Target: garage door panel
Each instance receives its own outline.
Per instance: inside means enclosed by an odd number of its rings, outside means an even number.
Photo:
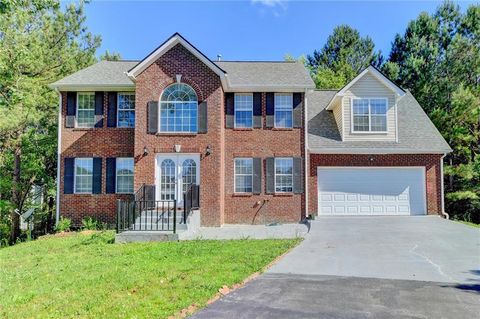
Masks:
[[[318,168],[319,214],[348,215],[400,215],[425,214],[425,193],[423,168]]]

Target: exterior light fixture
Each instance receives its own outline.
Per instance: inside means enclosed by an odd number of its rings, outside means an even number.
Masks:
[[[143,151],[143,156],[147,156],[149,153],[149,151],[147,147],[145,145]]]
[[[181,145],[177,144],[175,146],[174,144],[174,149],[176,153],[179,153],[181,150]]]
[[[209,144],[206,148],[205,155],[207,156],[211,155],[211,151],[212,153],[211,148]]]
[[[369,161],[372,161],[370,162],[374,161],[374,157],[373,156],[369,156]]]

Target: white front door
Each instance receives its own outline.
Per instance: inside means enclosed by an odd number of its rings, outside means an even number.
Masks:
[[[187,189],[190,184],[199,184],[200,172],[200,158],[199,154],[157,154],[156,161],[156,200],[172,200],[176,199],[178,206],[183,205],[183,194]]]
[[[318,185],[318,215],[421,215],[426,213],[425,198],[426,197],[424,167],[419,167],[318,167],[317,171]]]

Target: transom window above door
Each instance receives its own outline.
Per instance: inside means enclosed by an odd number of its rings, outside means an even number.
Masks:
[[[356,133],[361,132],[387,132],[387,98],[354,98],[352,101],[352,114],[353,122],[352,131]]]
[[[159,132],[165,132],[198,133],[198,98],[193,88],[186,84],[182,83],[176,83],[167,87],[162,94],[160,101],[160,119]]]
[[[253,124],[253,93],[236,93],[234,97],[234,119],[235,117],[234,124],[235,128],[252,128]]]

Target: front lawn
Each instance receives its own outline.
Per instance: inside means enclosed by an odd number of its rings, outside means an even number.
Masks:
[[[230,286],[241,281],[254,272],[260,271],[278,256],[297,244],[300,240],[258,240],[174,242],[129,244],[111,244],[114,234],[107,232],[90,234],[76,234],[64,237],[52,236],[31,242],[0,249],[0,318],[166,318],[193,304],[202,306],[225,285]]]
[[[458,220],[456,221],[466,225],[478,228],[480,228],[480,224],[478,224],[466,221]]]

